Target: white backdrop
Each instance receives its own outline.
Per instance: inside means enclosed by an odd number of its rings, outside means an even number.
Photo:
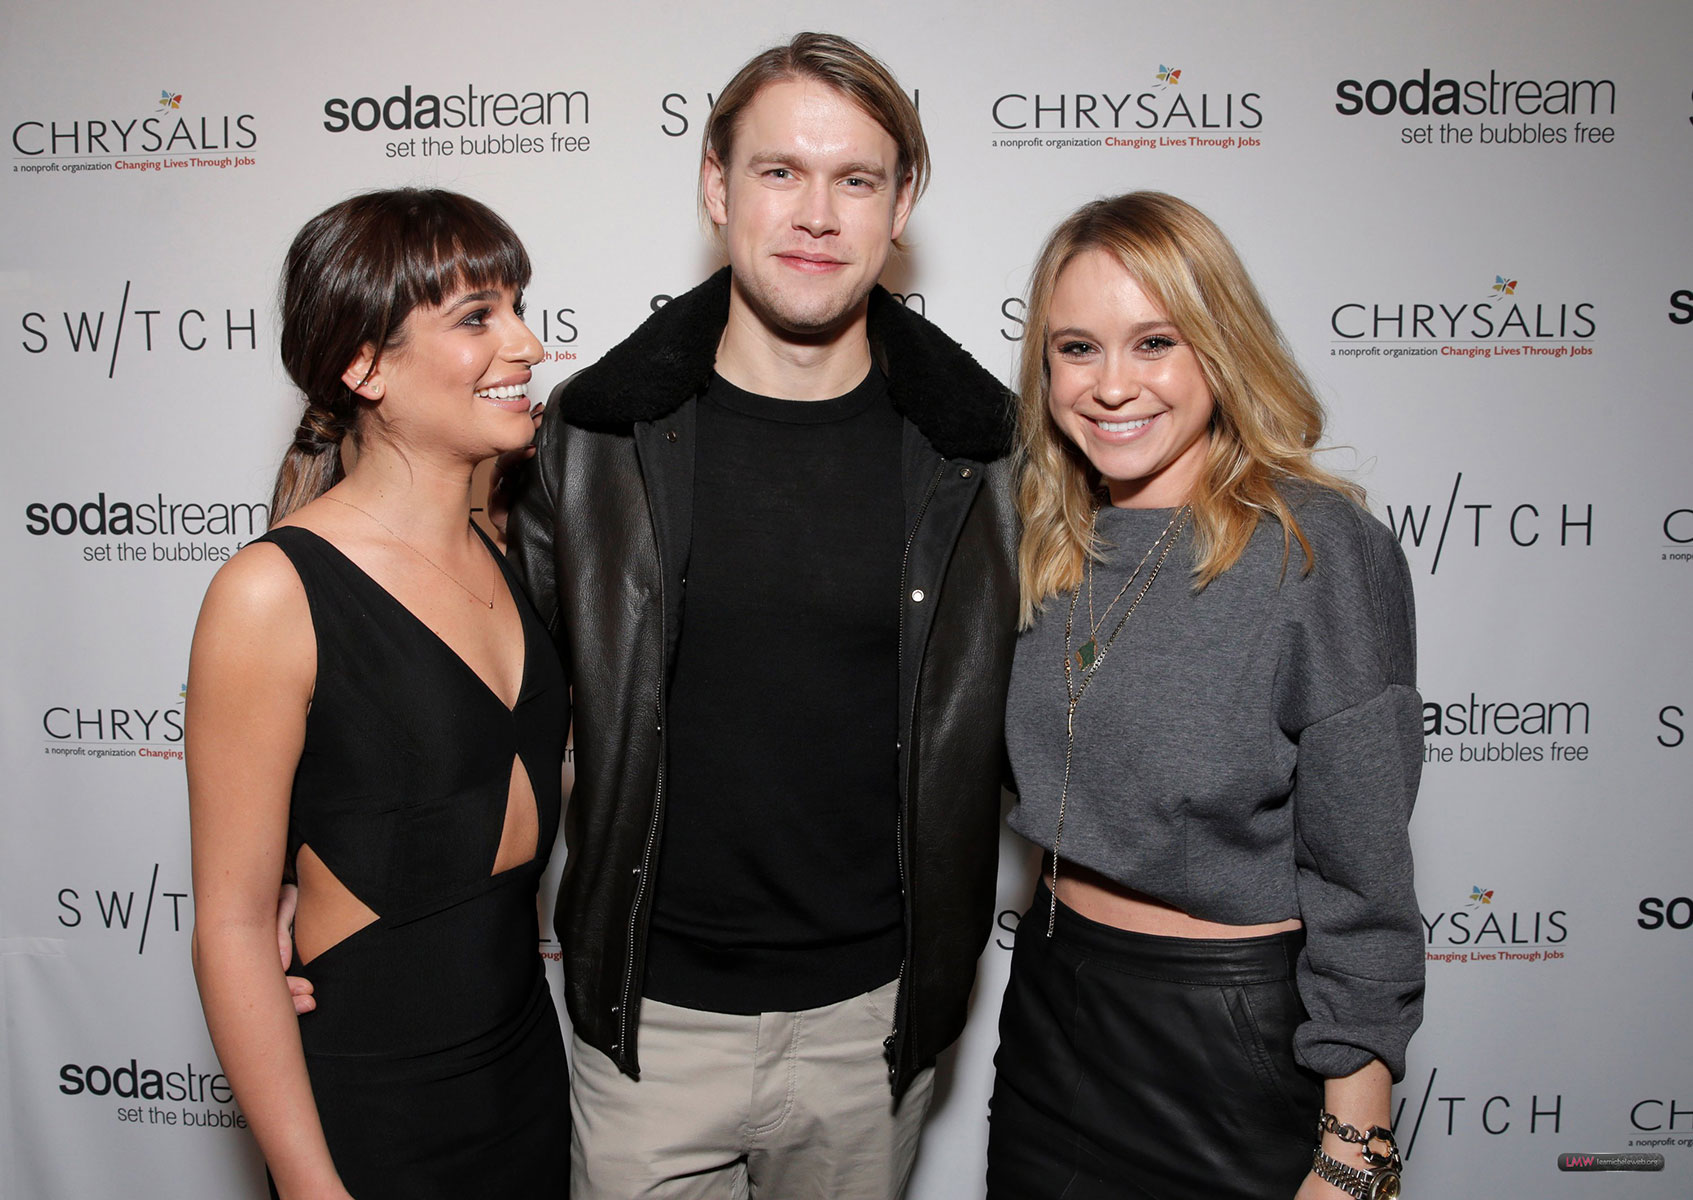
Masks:
[[[537,261],[530,322],[548,347],[539,391],[595,358],[714,263],[692,213],[699,126],[713,92],[748,55],[805,27],[841,31],[881,54],[919,99],[937,168],[888,283],[1008,380],[1021,332],[1019,295],[1041,237],[1076,204],[1098,195],[1152,186],[1192,199],[1230,231],[1332,410],[1336,464],[1356,474],[1400,535],[1416,577],[1429,756],[1413,830],[1429,954],[1428,1013],[1395,1108],[1412,1196],[1686,1197],[1693,1183],[1693,1055],[1686,1033],[1693,927],[1689,591],[1693,591],[1690,376],[1693,365],[1693,9],[1682,0],[1404,4],[1078,1],[1065,5],[739,0],[685,13],[673,5],[444,4],[130,5],[64,0],[0,13],[0,127],[7,135],[0,296],[9,432],[0,491],[5,683],[0,688],[0,1188],[7,1199],[262,1196],[261,1168],[205,1035],[186,955],[192,918],[180,727],[187,646],[199,598],[216,564],[264,527],[263,499],[298,410],[275,360],[275,287],[283,248],[305,218],[354,190],[432,183],[476,194],[512,221]],[[972,1022],[947,1071],[910,1194],[921,1200],[979,1197],[996,1009],[1029,865],[1007,838],[999,928],[984,957]],[[1661,1151],[1661,1175],[1561,1174],[1560,1152]]]

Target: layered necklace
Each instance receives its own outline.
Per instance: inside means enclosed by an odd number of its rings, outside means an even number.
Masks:
[[[1082,699],[1112,646],[1147,594],[1185,528],[1191,513],[1189,506],[1183,504],[1175,513],[1142,557],[1102,614],[1094,618],[1094,561],[1092,553],[1098,510],[1090,523],[1085,583],[1088,591],[1089,637],[1078,647],[1072,648],[1076,614],[1083,586],[1080,579],[1073,590],[1064,630],[1065,650],[1063,663],[1067,702],[1064,774],[1052,854],[1051,891],[1047,937],[1052,937],[1055,927],[1060,855],[1074,751],[1075,717]],[[1156,559],[1137,593],[1118,618],[1102,645],[1098,637],[1114,608],[1129,593],[1148,561]]]

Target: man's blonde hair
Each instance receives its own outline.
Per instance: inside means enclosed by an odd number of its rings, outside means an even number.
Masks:
[[[898,152],[896,186],[910,187],[913,203],[927,186],[931,158],[918,110],[884,64],[852,41],[832,34],[804,32],[755,56],[738,71],[718,97],[703,127],[701,164],[714,155],[726,169],[729,165],[738,124],[743,112],[766,86],[777,82],[816,80],[847,96],[884,129],[894,141]],[[699,202],[705,214],[703,180]]]

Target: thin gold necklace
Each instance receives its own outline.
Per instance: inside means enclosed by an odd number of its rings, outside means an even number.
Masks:
[[[1093,635],[1081,648],[1071,651],[1071,641],[1082,584],[1079,580],[1073,591],[1065,626],[1064,670],[1067,702],[1064,774],[1052,853],[1052,879],[1047,936],[1052,938],[1055,927],[1062,838],[1073,759],[1075,717],[1083,696],[1111,647],[1148,592],[1185,528],[1191,510],[1184,504],[1171,518],[1124,585],[1117,598],[1121,598],[1154,551],[1159,551],[1157,559],[1139,591],[1120,617],[1103,647],[1097,647]],[[1093,562],[1090,556],[1087,567],[1088,581],[1091,593]],[[1089,538],[1090,551],[1097,518],[1096,510]]]
[[[420,557],[440,573],[455,583],[478,603],[484,605],[489,611],[493,609],[498,590],[497,576],[489,598],[485,601],[474,591],[455,576],[437,563],[429,556],[401,536],[378,517],[356,504],[325,494],[323,498],[361,513],[381,527],[398,541]]]
[[[1090,527],[1089,538],[1090,552],[1087,560],[1086,573],[1088,600],[1089,638],[1076,652],[1076,663],[1083,672],[1092,666],[1097,651],[1097,635],[1110,613],[1128,592],[1148,560],[1163,542],[1176,520],[1185,511],[1185,507],[1177,512],[1141,558],[1116,595],[1096,620],[1094,613],[1094,560],[1091,552],[1099,509],[1095,508]],[[1068,652],[1068,633],[1065,645]]]

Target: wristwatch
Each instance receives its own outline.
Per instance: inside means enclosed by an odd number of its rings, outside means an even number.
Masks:
[[[1398,1200],[1401,1195],[1400,1161],[1396,1151],[1382,1166],[1373,1166],[1367,1170],[1346,1165],[1328,1155],[1319,1148],[1314,1152],[1312,1170],[1317,1177],[1333,1185],[1357,1200]]]
[[[1312,1172],[1319,1178],[1359,1200],[1400,1200],[1402,1163],[1392,1131],[1377,1125],[1363,1131],[1341,1122],[1326,1110],[1318,1118],[1319,1144],[1313,1154]],[[1321,1135],[1332,1132],[1343,1141],[1358,1145],[1367,1170],[1341,1163],[1321,1149]],[[1385,1152],[1372,1148],[1378,1143],[1385,1147]]]

